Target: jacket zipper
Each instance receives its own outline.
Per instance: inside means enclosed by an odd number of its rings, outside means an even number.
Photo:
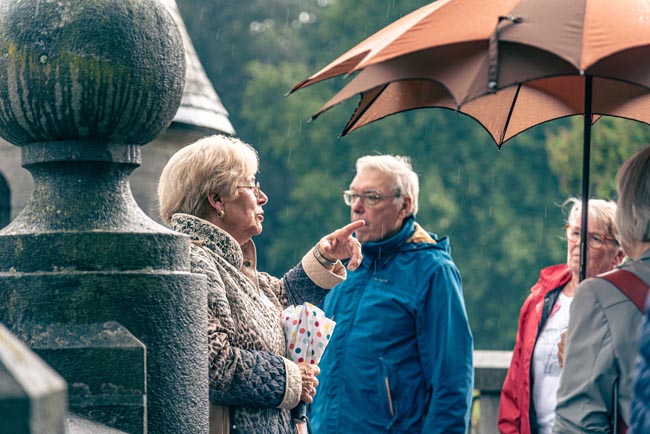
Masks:
[[[389,406],[391,417],[394,417],[394,413],[393,402],[390,388],[388,376],[385,376],[385,384],[387,395]]]

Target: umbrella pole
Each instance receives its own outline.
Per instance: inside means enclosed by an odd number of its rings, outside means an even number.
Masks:
[[[584,106],[583,141],[582,182],[582,195],[581,200],[582,206],[580,248],[580,266],[579,275],[580,281],[584,280],[586,276],[587,250],[588,211],[589,190],[590,156],[591,131],[592,123],[592,76],[586,74],[585,79]]]

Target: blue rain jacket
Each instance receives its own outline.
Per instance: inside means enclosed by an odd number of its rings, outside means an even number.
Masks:
[[[411,218],[407,219],[400,232],[388,240],[366,243],[362,246],[363,260],[359,269],[349,272],[346,280],[332,289],[325,299],[324,312],[337,322],[332,337],[320,364],[319,387],[309,413],[314,434],[369,433],[466,433],[472,398],[473,376],[473,341],[464,305],[460,274],[452,260],[448,240],[426,232]]]

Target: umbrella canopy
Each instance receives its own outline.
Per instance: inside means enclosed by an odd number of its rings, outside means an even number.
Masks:
[[[415,11],[374,34],[315,74],[293,87],[293,91],[335,76],[358,72],[355,78],[317,112],[314,118],[333,106],[356,95],[361,95],[360,103],[341,135],[393,113],[425,107],[441,107],[455,110],[474,118],[485,128],[498,146],[525,130],[546,121],[579,114],[584,116],[582,201],[586,205],[589,195],[590,127],[599,115],[610,115],[650,123],[650,3],[646,0],[620,0],[615,4],[601,0],[440,0]],[[587,248],[586,239],[588,209],[584,205],[582,214],[581,279],[585,277]]]
[[[615,86],[621,81],[650,88],[650,73],[643,61],[650,53],[650,3],[644,0],[620,0],[615,4],[602,0],[532,0],[439,0],[415,11],[374,34],[307,79],[296,85],[291,92],[329,78],[364,70],[359,78],[363,85],[355,84],[366,91],[386,83],[402,80],[432,80],[443,86],[458,108],[471,99],[494,90],[539,78],[562,75],[596,76],[613,80],[608,86]]]
[[[333,106],[358,94],[362,96],[359,104],[340,135],[345,135],[363,126],[392,114],[420,108],[447,108],[469,116],[479,122],[499,147],[505,142],[529,128],[551,120],[585,113],[585,93],[587,77],[577,75],[542,78],[508,87],[469,101],[459,108],[444,87],[436,81],[417,79],[395,81],[366,90],[355,90],[363,81],[363,71],[311,118],[315,118]],[[600,113],[650,123],[650,91],[640,86],[594,77],[591,97],[593,120],[597,120]]]

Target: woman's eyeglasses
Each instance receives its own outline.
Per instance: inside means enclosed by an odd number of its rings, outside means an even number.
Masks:
[[[260,195],[261,189],[259,181],[258,181],[253,185],[245,185],[237,186],[237,188],[243,188],[252,189],[254,195],[256,199],[259,199]]]
[[[343,191],[343,198],[346,205],[351,206],[356,199],[359,199],[364,206],[371,207],[378,205],[381,200],[387,198],[396,198],[402,195],[396,193],[392,195],[381,195],[376,192],[368,192],[361,194],[354,193],[349,190]]]
[[[614,238],[606,236],[605,234],[594,232],[587,232],[587,242],[589,246],[595,249],[600,249],[605,244],[609,241],[611,241],[618,245],[618,241]],[[580,228],[569,226],[571,225],[566,225],[566,240],[573,242],[580,242]]]

